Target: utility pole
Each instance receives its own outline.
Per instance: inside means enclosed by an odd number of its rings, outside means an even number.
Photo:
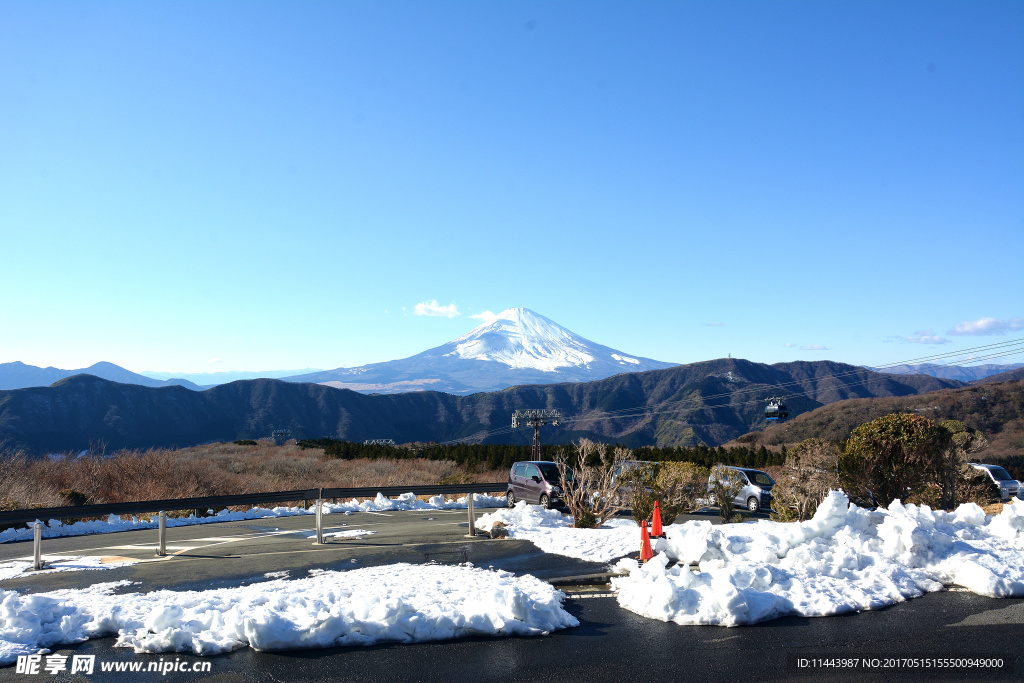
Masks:
[[[532,448],[532,460],[541,460],[540,427],[546,425],[559,426],[561,415],[557,410],[551,409],[531,409],[529,410],[518,410],[513,413],[512,418],[512,428],[518,428],[522,422],[534,428],[534,438]]]

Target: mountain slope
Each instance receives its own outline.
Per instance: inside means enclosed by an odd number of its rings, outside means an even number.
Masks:
[[[1020,367],[994,375],[987,376],[972,383],[973,384],[988,384],[1001,382],[1014,381],[1024,379],[1024,367]]]
[[[194,390],[200,390],[199,386],[185,379],[175,378],[164,380],[156,380],[127,370],[110,362],[99,362],[86,368],[67,370],[51,367],[42,368],[17,362],[0,363],[0,389],[13,389],[48,386],[62,379],[76,375],[87,374],[111,381],[132,384],[154,388],[168,386],[182,386]]]
[[[545,317],[525,308],[512,308],[505,311],[456,340],[404,359],[372,364],[355,368],[344,368],[283,378],[288,381],[325,383],[335,387],[378,393],[425,390],[441,391],[456,394],[498,390],[512,386],[535,383],[578,382],[602,379],[616,374],[670,368],[675,364],[630,355],[585,339]]]
[[[989,447],[977,456],[980,460],[1020,456],[1021,447],[1024,443],[1024,380],[987,383],[930,392],[912,396],[863,398],[835,402],[802,414],[782,424],[775,425],[753,434],[751,439],[743,439],[771,445],[792,444],[813,437],[839,442],[847,439],[854,428],[878,417],[896,412],[909,412],[922,415],[936,421],[955,419],[983,432],[989,441]]]
[[[101,441],[109,448],[167,447],[268,436],[273,429],[288,428],[295,437],[315,438],[325,436],[353,440],[391,438],[398,442],[463,440],[494,443],[530,443],[529,429],[509,432],[511,413],[519,408],[557,408],[565,417],[561,426],[543,430],[545,443],[563,443],[582,436],[632,445],[717,445],[763,425],[764,398],[777,395],[786,396],[791,416],[815,409],[824,403],[853,397],[904,396],[960,384],[925,376],[888,376],[852,366],[829,362],[806,362],[765,365],[738,359],[722,359],[660,370],[623,374],[592,382],[518,386],[501,391],[461,396],[437,392],[366,395],[316,384],[263,380],[239,381],[198,392],[172,387],[157,389],[114,383],[86,375],[64,379],[50,387],[0,391],[0,442],[35,453],[77,450]]]
[[[874,370],[888,374],[923,374],[946,379],[951,379],[967,383],[974,381],[978,381],[991,376],[1023,368],[1024,364],[987,364],[967,366],[932,364],[921,364],[889,366],[881,369]]]

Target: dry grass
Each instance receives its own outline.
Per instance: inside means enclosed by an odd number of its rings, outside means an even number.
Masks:
[[[1004,505],[1004,503],[995,503],[988,505],[983,506],[983,510],[985,511],[986,515],[997,515],[1001,513]]]
[[[302,450],[292,443],[277,447],[270,441],[254,445],[214,444],[177,450],[121,451],[108,456],[82,457],[67,456],[31,461],[11,452],[0,453],[0,504],[9,508],[44,507],[78,504],[83,499],[92,504],[265,492],[316,488],[421,485],[505,480],[507,473],[490,471],[470,474],[454,462],[419,459],[365,459],[343,460],[328,457],[319,449]]]

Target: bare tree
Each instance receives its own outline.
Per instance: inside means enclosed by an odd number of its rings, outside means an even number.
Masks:
[[[618,446],[610,453],[602,445],[585,438],[575,444],[569,454],[561,453],[554,458],[561,477],[565,503],[577,528],[595,528],[626,507],[625,499],[618,494],[620,485],[615,479],[615,469],[631,458],[631,450]],[[596,464],[586,464],[596,460]]]

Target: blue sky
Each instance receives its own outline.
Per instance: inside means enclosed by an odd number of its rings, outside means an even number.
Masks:
[[[2,236],[0,360],[70,368],[107,360],[134,370],[191,372],[349,366],[404,357],[451,340],[480,323],[471,315],[526,306],[592,340],[636,355],[684,363],[727,355],[766,362],[825,359],[877,365],[1024,337],[1024,4],[1017,2],[137,2],[83,2],[0,2],[0,229]],[[417,305],[430,302],[444,315],[416,315]],[[1024,362],[1021,353],[994,362]]]

